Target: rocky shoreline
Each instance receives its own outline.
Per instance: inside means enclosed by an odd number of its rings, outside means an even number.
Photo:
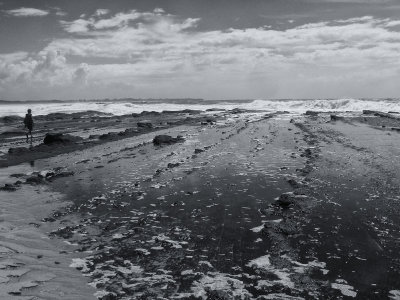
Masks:
[[[396,130],[400,122],[395,115],[367,111],[363,114],[307,112],[303,115],[235,110],[231,111],[184,111],[159,113],[147,112],[135,116],[109,117],[93,122],[99,116],[91,116],[79,125],[83,128],[93,124],[108,131],[98,135],[88,134],[84,136],[65,130],[62,135],[48,135],[47,142],[25,150],[13,150],[1,157],[1,167],[10,166],[35,160],[34,166],[27,165],[15,174],[6,167],[0,194],[11,201],[14,194],[31,189],[45,189],[52,193],[62,194],[66,203],[33,223],[49,228],[48,235],[51,240],[64,240],[75,247],[66,252],[71,259],[69,266],[78,269],[88,280],[96,297],[102,299],[255,299],[395,298],[400,294],[398,261],[399,217],[400,206],[398,202],[400,142]],[[30,297],[53,280],[49,279],[31,287],[24,287],[8,295]],[[5,145],[11,144],[4,138]]]

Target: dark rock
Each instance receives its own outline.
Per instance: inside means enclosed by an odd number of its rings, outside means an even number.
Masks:
[[[152,128],[153,126],[150,120],[143,120],[138,122],[137,121],[137,126],[143,128]]]
[[[10,177],[19,178],[23,177],[26,175],[21,173],[17,173],[15,174],[11,174]]]
[[[375,111],[369,110],[363,110],[363,114],[367,114],[368,115],[373,114],[371,115],[375,114]]]
[[[132,128],[128,128],[123,131],[127,134],[137,133],[139,131],[136,129]]]
[[[295,222],[291,221],[286,221],[284,222],[278,223],[275,230],[278,232],[287,236],[295,235],[300,233],[301,229]]]
[[[195,154],[201,153],[205,151],[204,149],[199,149],[197,147],[194,151]]]
[[[342,120],[345,118],[335,115],[330,115],[331,122],[332,121],[337,121]]]
[[[15,148],[9,148],[8,153],[13,155],[17,155],[29,152],[30,150],[29,148],[23,147],[17,147]]]
[[[61,144],[68,144],[77,142],[83,139],[81,138],[76,136],[68,135],[70,134],[56,133],[47,133],[43,141],[43,143],[46,145]]]
[[[153,144],[156,145],[169,144],[173,144],[175,143],[184,141],[184,139],[183,137],[178,135],[176,138],[174,138],[168,135],[157,135],[153,140]]]
[[[101,140],[105,140],[115,138],[118,134],[114,132],[108,132],[110,133],[100,135],[99,138]]]
[[[180,165],[180,163],[168,163],[167,167],[170,168],[174,168]]]
[[[295,204],[296,200],[296,198],[294,194],[290,192],[286,193],[281,194],[279,198],[276,202],[279,206],[283,207],[287,207],[290,205]]]
[[[154,111],[144,111],[140,114],[143,116],[157,116],[161,114],[160,112]]]
[[[186,109],[182,110],[168,111],[163,111],[162,114],[184,114],[182,113],[189,114],[199,114],[203,111],[199,110]]]
[[[308,149],[305,149],[303,154],[299,155],[302,157],[304,157],[311,158],[312,156],[312,150],[310,148],[306,148]]]
[[[245,113],[246,111],[245,109],[235,108],[229,111],[229,112],[233,114]]]
[[[43,179],[41,177],[35,176],[30,176],[32,177],[28,177],[26,180],[27,183],[34,184],[39,184],[43,182]]]
[[[72,171],[63,171],[58,173],[57,173],[53,175],[47,176],[47,175],[46,173],[46,178],[51,181],[59,178],[73,176],[74,174],[74,172]]]
[[[54,222],[57,220],[55,218],[51,217],[46,217],[41,220],[43,222]]]
[[[10,184],[6,184],[2,187],[0,187],[0,190],[3,191],[16,191],[17,189],[14,185]]]
[[[57,229],[56,231],[53,231],[49,234],[52,236],[56,236],[61,237],[65,239],[68,239],[73,237],[75,228],[70,226],[65,226],[67,227]]]
[[[305,115],[312,116],[318,116],[319,112],[313,111],[306,111]]]
[[[50,171],[46,173],[45,176],[46,178],[55,176],[57,174],[55,172],[51,171]]]
[[[216,118],[212,116],[207,116],[206,119],[207,124],[208,123],[212,123],[216,122]]]
[[[287,182],[294,188],[298,188],[302,185],[300,184],[293,178],[290,178],[286,180],[288,181]]]
[[[160,112],[152,111],[144,111],[140,113],[132,113],[133,118],[134,117],[149,116],[157,116],[161,114]]]

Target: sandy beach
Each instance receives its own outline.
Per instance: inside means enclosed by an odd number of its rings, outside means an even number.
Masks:
[[[26,147],[24,135],[17,132],[19,120],[7,121],[7,133],[1,133],[1,183],[0,296],[6,299],[177,299],[397,299],[400,295],[399,255],[400,225],[399,185],[400,121],[397,114],[310,112],[302,114],[256,112],[243,110],[215,111],[188,111],[109,116],[96,113],[40,117],[32,148]],[[50,129],[79,138],[45,145],[43,139]],[[154,144],[153,140],[157,135],[183,136],[168,143]]]

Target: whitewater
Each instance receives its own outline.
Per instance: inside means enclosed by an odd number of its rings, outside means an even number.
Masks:
[[[329,99],[285,100],[264,100],[242,101],[203,101],[199,100],[194,103],[173,103],[167,100],[164,102],[156,101],[143,101],[143,103],[129,101],[98,101],[72,102],[57,102],[11,103],[0,103],[0,117],[15,115],[20,116],[24,116],[28,108],[31,108],[35,115],[46,115],[52,113],[69,113],[89,111],[98,111],[104,113],[109,113],[115,115],[121,115],[133,113],[139,113],[143,111],[161,111],[190,109],[194,110],[221,109],[231,110],[235,108],[264,111],[268,112],[281,111],[287,111],[291,113],[303,113],[309,110],[313,111],[336,112],[360,112],[363,110],[373,110],[385,112],[400,112],[400,98],[393,99]]]

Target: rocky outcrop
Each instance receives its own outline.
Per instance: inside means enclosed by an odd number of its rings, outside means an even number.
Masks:
[[[168,135],[157,135],[153,140],[153,144],[155,145],[172,144],[179,142],[185,141],[183,137],[178,135],[176,138],[172,137]]]
[[[68,144],[77,142],[82,140],[82,138],[81,137],[73,136],[68,134],[58,133],[47,133],[43,141],[43,143],[46,145],[61,144]]]
[[[21,122],[21,124],[24,118],[23,117],[11,115],[12,116],[5,116],[1,118],[0,117],[0,122],[8,124],[12,123],[16,123]]]

